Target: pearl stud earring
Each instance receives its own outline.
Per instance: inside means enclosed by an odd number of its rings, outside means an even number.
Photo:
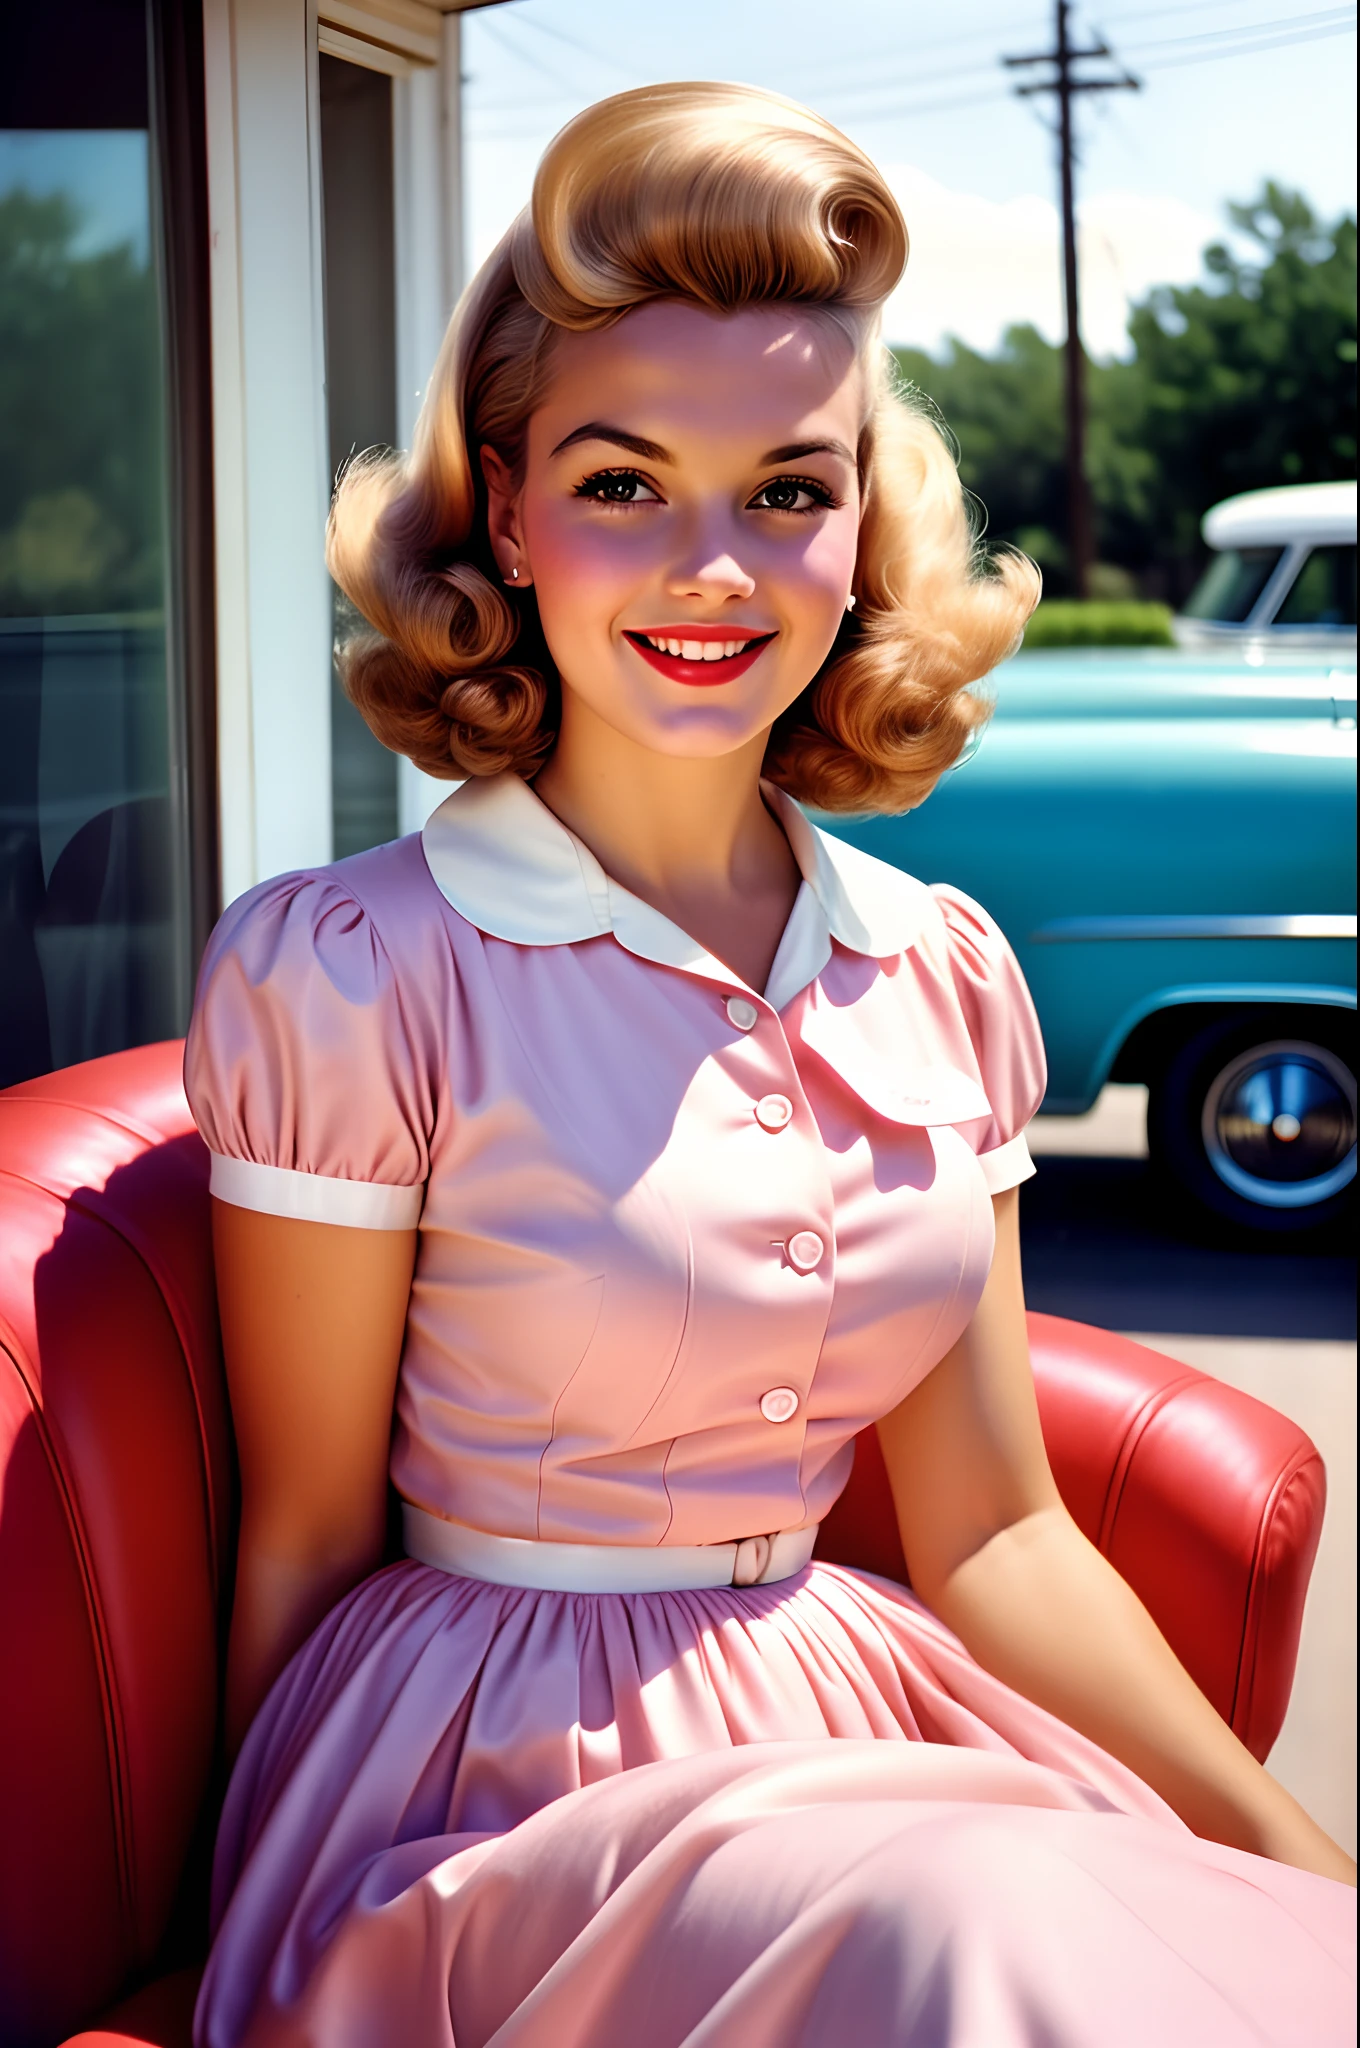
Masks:
[[[848,597],[845,608],[847,613],[853,612],[856,602],[856,598],[853,593]]]

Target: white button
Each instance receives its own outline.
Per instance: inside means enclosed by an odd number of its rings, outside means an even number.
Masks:
[[[786,1251],[791,1264],[801,1272],[809,1272],[815,1269],[824,1255],[825,1247],[822,1238],[814,1231],[806,1230],[795,1233],[787,1242]]]
[[[771,1094],[760,1098],[755,1107],[755,1115],[757,1120],[766,1131],[775,1132],[782,1130],[791,1120],[794,1114],[792,1102],[785,1095]]]
[[[760,1400],[760,1412],[767,1421],[778,1424],[790,1420],[799,1408],[799,1396],[795,1390],[785,1387],[777,1387],[766,1392]]]
[[[725,1006],[728,1019],[734,1027],[744,1032],[752,1029],[758,1021],[759,1013],[755,1004],[741,996],[735,995],[728,998]]]

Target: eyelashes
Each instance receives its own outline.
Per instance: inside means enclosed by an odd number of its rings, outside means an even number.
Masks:
[[[779,477],[761,487],[747,508],[803,516],[811,512],[838,508],[843,502],[829,486],[817,479],[789,475]],[[801,507],[795,503],[778,503],[758,504],[756,500],[775,497],[780,494],[796,497],[805,495],[813,499],[813,504]]]
[[[624,507],[639,503],[659,502],[659,498],[638,472],[627,469],[610,469],[594,473],[574,487],[573,495],[612,507]],[[647,497],[639,498],[638,491],[645,492]]]
[[[749,501],[746,509],[797,517],[840,507],[844,501],[823,481],[807,476],[782,475],[761,486]],[[626,468],[613,468],[592,473],[574,487],[572,495],[612,509],[624,509],[641,504],[664,502],[657,491],[638,471]],[[795,502],[758,502],[781,497]],[[812,503],[801,505],[795,501],[800,497],[810,498]]]

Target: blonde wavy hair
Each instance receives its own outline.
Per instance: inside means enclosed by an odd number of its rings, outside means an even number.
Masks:
[[[539,164],[531,201],[477,275],[456,309],[434,370],[408,458],[374,451],[351,462],[338,480],[327,537],[328,568],[367,624],[337,654],[347,692],[381,742],[435,777],[534,774],[554,745],[561,687],[540,628],[535,592],[506,590],[491,557],[479,449],[488,446],[522,477],[527,424],[551,381],[556,335],[602,328],[653,300],[679,300],[722,313],[774,302],[815,309],[850,338],[865,368],[866,410],[858,449],[864,507],[854,585],[857,602],[822,668],[771,731],[764,772],[794,797],[829,811],[903,810],[921,802],[987,716],[987,702],[969,688],[1011,651],[1039,594],[1038,570],[1021,555],[983,557],[950,447],[931,413],[895,390],[880,335],[880,309],[907,261],[907,232],[896,202],[872,162],[833,126],[797,104],[746,86],[691,82],[630,91],[592,106],[561,131]]]

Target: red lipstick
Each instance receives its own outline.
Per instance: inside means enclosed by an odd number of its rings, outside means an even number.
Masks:
[[[733,681],[746,672],[773,638],[774,632],[738,626],[688,624],[665,625],[645,632],[626,630],[625,637],[652,667],[672,681],[692,687],[713,687]],[[699,650],[722,646],[723,653],[707,658]]]

